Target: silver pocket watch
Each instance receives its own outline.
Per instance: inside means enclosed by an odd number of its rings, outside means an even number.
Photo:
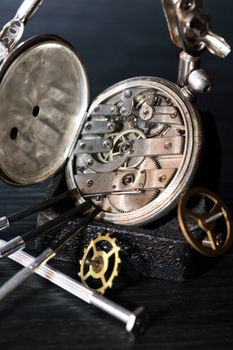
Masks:
[[[151,77],[137,77],[118,83],[101,93],[89,106],[89,93],[87,76],[84,68],[72,46],[62,39],[55,36],[37,36],[17,46],[24,25],[43,1],[24,1],[14,19],[4,27],[0,35],[2,46],[1,52],[3,60],[0,69],[1,94],[0,119],[1,128],[0,137],[0,161],[1,177],[4,181],[17,186],[26,186],[42,181],[52,175],[67,162],[66,177],[68,189],[77,188],[78,192],[76,199],[77,205],[89,199],[102,209],[99,218],[114,223],[126,225],[142,225],[162,217],[176,206],[180,193],[190,186],[198,168],[203,139],[201,121],[195,103],[196,94],[210,92],[212,83],[210,78],[200,67],[200,59],[205,48],[217,56],[224,57],[231,51],[225,40],[212,32],[209,18],[205,14],[201,1],[163,0],[162,4],[165,12],[172,40],[181,49],[179,75],[177,85],[161,78]]]

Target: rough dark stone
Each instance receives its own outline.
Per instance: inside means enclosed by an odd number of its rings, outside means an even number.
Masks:
[[[136,227],[129,227],[94,221],[86,228],[84,232],[73,239],[59,252],[58,258],[63,260],[77,263],[82,255],[83,248],[89,245],[90,240],[96,237],[100,233],[104,234],[108,232],[116,237],[121,248],[125,267],[129,266],[139,272],[146,276],[176,281],[183,281],[191,278],[203,270],[200,266],[204,260],[209,260],[194,252],[184,239],[178,227],[176,209],[164,218],[142,228]],[[212,115],[206,112],[202,112],[204,139],[205,141],[202,154],[202,161],[195,182],[193,186],[205,186],[213,191],[217,190],[220,176],[219,173],[219,164],[221,161],[221,149],[214,121]],[[64,174],[64,170],[62,170],[52,178],[48,186],[47,197],[53,196],[67,190]],[[38,219],[38,224],[41,225],[65,210],[67,210],[73,205],[72,202],[67,202],[55,208],[51,208],[39,214]],[[55,238],[59,238],[62,234],[73,227],[77,223],[79,219],[71,221],[61,232],[57,231],[46,236],[41,237],[37,242],[37,248],[41,249],[48,246]],[[197,209],[201,211],[205,208],[205,203],[201,200],[197,205]],[[214,153],[216,162],[212,162],[209,155]]]
[[[197,256],[186,242],[179,230],[176,214],[175,211],[164,219],[142,228],[121,226],[98,221],[94,221],[88,225],[82,233],[78,235],[62,248],[59,253],[58,258],[62,260],[77,263],[82,255],[84,247],[87,247],[91,239],[95,238],[100,233],[104,234],[109,233],[116,238],[121,248],[121,254],[124,265],[134,269],[138,272],[146,276],[177,281],[183,281],[192,278],[195,274],[197,265],[195,261]],[[73,229],[80,219],[78,218],[64,226],[60,232],[56,231],[41,237],[37,242],[38,251],[59,239],[66,231]],[[72,206],[72,202],[68,202],[57,208],[51,208],[39,214],[38,219],[38,224],[41,225],[65,210]],[[63,171],[54,177],[49,186],[47,196],[55,195],[62,191],[66,190]],[[204,203],[201,201],[198,205],[203,208]]]

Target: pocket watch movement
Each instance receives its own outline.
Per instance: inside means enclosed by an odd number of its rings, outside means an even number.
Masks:
[[[157,77],[136,77],[117,83],[100,94],[89,106],[89,89],[85,70],[77,54],[70,44],[60,38],[50,35],[43,35],[28,40],[18,45],[26,24],[42,3],[42,0],[25,0],[12,20],[6,24],[0,33],[0,96],[1,100],[0,113],[0,177],[6,182],[16,186],[30,185],[44,180],[56,173],[66,163],[66,178],[69,189],[77,188],[76,204],[79,204],[89,199],[103,210],[98,217],[109,222],[126,225],[141,225],[163,217],[177,204],[180,193],[191,184],[199,164],[202,142],[202,130],[201,121],[195,103],[196,94],[210,92],[212,84],[210,77],[200,67],[200,58],[205,47],[213,54],[224,58],[229,52],[230,48],[224,39],[213,33],[211,23],[204,10],[201,1],[171,0],[163,0],[162,3],[172,40],[181,49],[178,85]]]
[[[164,215],[175,206],[178,197],[182,189],[190,183],[197,168],[202,139],[201,127],[198,113],[191,103],[186,100],[176,85],[162,79],[150,77],[138,77],[121,82],[108,89],[95,99],[88,111],[86,119],[67,167],[67,183],[70,188],[77,187],[80,192],[76,202],[80,203],[87,198],[91,198],[94,203],[103,209],[102,217],[107,221],[120,224],[131,225],[146,223]]]
[[[139,77],[126,80],[111,87],[98,96],[89,108],[84,125],[78,137],[78,141],[68,164],[66,173],[68,188],[78,188],[77,204],[90,197],[94,203],[102,208],[101,218],[112,223],[128,225],[141,225],[160,218],[166,214],[177,204],[178,198],[182,191],[190,186],[199,164],[202,142],[202,131],[201,122],[195,104],[196,95],[210,92],[212,85],[212,81],[208,74],[200,68],[200,59],[205,47],[214,55],[224,58],[230,52],[230,48],[224,39],[213,33],[210,21],[204,10],[201,1],[171,0],[163,0],[162,3],[172,40],[181,49],[178,82],[178,86],[161,78],[147,77]]]

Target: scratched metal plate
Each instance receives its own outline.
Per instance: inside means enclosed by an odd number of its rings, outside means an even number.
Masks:
[[[60,38],[51,36],[40,36],[24,43],[14,51],[3,65],[0,74],[0,165],[2,172],[2,178],[13,184],[28,185],[42,181],[57,171],[64,163],[72,148],[76,135],[83,120],[88,104],[89,92],[87,78],[83,66],[71,46]]]

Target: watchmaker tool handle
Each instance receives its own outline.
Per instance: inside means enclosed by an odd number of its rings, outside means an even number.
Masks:
[[[61,248],[71,239],[92,221],[101,211],[101,209],[97,207],[77,224],[75,228],[72,230],[67,232],[58,242],[54,244],[53,249],[56,252]]]
[[[71,190],[63,193],[59,195],[48,199],[34,205],[29,208],[26,209],[19,212],[14,213],[6,217],[7,216],[0,218],[0,230],[2,230],[8,227],[13,223],[33,214],[39,211],[41,211],[64,201],[73,197],[77,191],[75,188],[75,190]]]
[[[24,249],[26,245],[24,239],[20,236],[18,236],[11,240],[3,246],[0,250],[0,258],[2,258],[7,256],[19,250]]]
[[[38,267],[51,259],[56,256],[56,252],[66,244],[72,237],[83,229],[95,216],[99,214],[100,210],[99,208],[95,208],[89,215],[83,219],[77,224],[75,228],[66,234],[57,242],[55,244],[53,248],[48,248],[37,257],[34,260],[31,264],[20,271],[6,282],[0,289],[0,301],[11,292],[32,274],[33,274]]]
[[[8,242],[5,246],[0,249],[0,258],[6,257],[7,256],[20,249],[24,249],[26,242],[27,242],[32,239],[47,233],[51,230],[54,230],[58,228],[62,225],[66,223],[73,218],[78,214],[90,208],[92,205],[91,201],[88,201],[83,203],[77,207],[75,207],[62,214],[56,218],[48,222],[43,225],[36,228],[26,233],[21,236],[18,236]]]
[[[141,332],[145,329],[145,324],[142,317],[145,313],[142,307],[137,308],[134,313],[96,293],[82,284],[59,271],[49,265],[45,264],[45,265],[38,267],[35,272],[42,277],[46,279],[87,303],[93,305],[97,307],[121,321],[125,323],[127,332]],[[9,258],[25,267],[29,265],[34,261],[35,258],[23,251],[12,254]],[[5,241],[0,240],[0,248],[5,245]]]
[[[16,274],[3,285],[0,289],[0,300],[4,299],[4,298],[20,285],[31,275],[34,273],[34,272],[40,265],[45,263],[53,257],[55,256],[55,252],[52,249],[48,248],[43,253],[33,260],[32,261],[29,265],[25,267]]]

